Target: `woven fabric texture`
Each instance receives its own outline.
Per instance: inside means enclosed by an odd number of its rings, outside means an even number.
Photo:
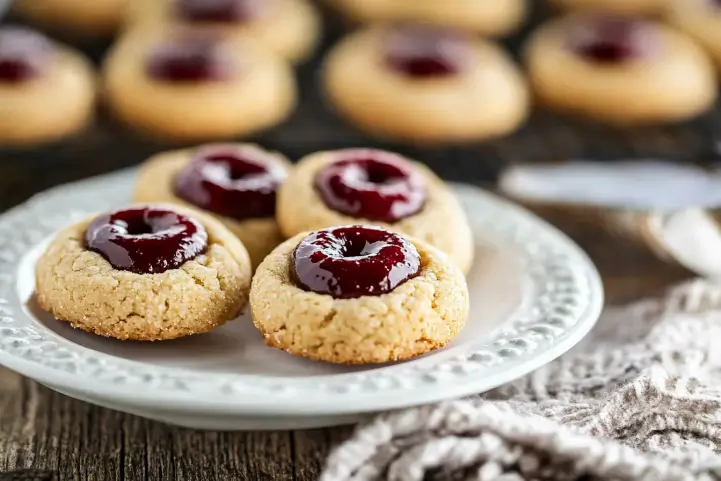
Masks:
[[[642,480],[646,481],[721,480],[721,286],[698,280],[679,286],[660,299],[642,301],[625,307],[608,309],[590,335],[567,355],[519,380],[477,397],[382,415],[357,429],[351,438],[335,450],[329,457],[320,481],[421,481]]]

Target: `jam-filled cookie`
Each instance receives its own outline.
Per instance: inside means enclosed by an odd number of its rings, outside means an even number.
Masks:
[[[665,0],[552,0],[552,2],[559,7],[568,10],[580,10],[610,13],[634,15],[652,15],[660,13],[663,9],[663,4]]]
[[[212,0],[131,0],[128,22],[128,28],[157,27],[158,24],[173,24],[198,28],[205,28],[256,41],[270,50],[293,62],[301,61],[311,55],[320,38],[321,24],[318,12],[308,0]]]
[[[468,0],[424,1],[414,0],[337,0],[330,2],[351,18],[361,22],[386,22],[391,21],[414,22],[464,30],[492,37],[504,36],[516,30],[524,20],[526,12],[526,0],[496,0],[490,1]]]
[[[645,124],[681,121],[701,114],[712,106],[717,96],[716,78],[711,60],[691,39],[664,25],[650,21],[612,15],[583,13],[571,15],[543,26],[532,36],[526,49],[526,60],[532,83],[539,101],[549,107],[613,124]]]
[[[203,146],[199,148],[174,151],[158,154],[147,161],[140,171],[134,197],[137,202],[166,202],[189,205],[203,210],[215,216],[241,240],[248,251],[253,267],[257,266],[273,248],[283,241],[275,219],[276,201],[276,190],[284,180],[291,163],[282,155],[264,150],[257,146],[249,144],[219,144]]]
[[[13,11],[20,17],[29,22],[44,28],[74,36],[89,37],[104,37],[111,36],[124,22],[128,0],[15,0],[13,4]]]
[[[256,328],[263,334],[266,344],[303,357],[330,362],[352,364],[381,363],[406,359],[443,347],[457,335],[466,322],[469,308],[469,295],[463,274],[441,251],[421,241],[409,239],[376,226],[352,225],[299,234],[280,245],[261,263],[253,279],[250,297],[250,310]]]
[[[721,69],[721,1],[717,0],[668,0],[668,15],[670,22],[677,26],[696,40],[712,55],[719,69]]]
[[[340,42],[329,54],[322,69],[326,96],[338,112],[360,128],[379,137],[427,143],[462,142],[498,136],[514,131],[526,118],[530,107],[525,80],[510,58],[498,47],[486,41],[446,30],[424,26],[374,26],[352,34]]]
[[[216,220],[190,209],[158,205],[133,207],[92,217],[61,231],[51,243],[36,265],[36,286],[38,304],[60,320],[91,333],[123,340],[168,340],[208,331],[236,317],[246,304],[250,284],[251,270],[248,254],[240,241]]]
[[[104,67],[105,87],[108,102],[115,115],[133,127],[154,136],[182,140],[207,140],[248,135],[275,125],[285,120],[295,106],[296,90],[294,74],[290,65],[280,58],[241,40],[189,29],[161,29],[131,32],[117,44],[109,56]]]
[[[301,160],[278,192],[277,220],[284,235],[289,238],[299,233],[337,225],[356,223],[381,225],[393,231],[414,237],[441,249],[466,273],[473,261],[474,249],[472,234],[462,207],[450,189],[427,167],[392,153],[373,149],[345,149],[312,154]]]
[[[84,128],[93,117],[96,90],[94,76],[91,65],[82,55],[64,46],[57,44],[41,34],[25,28],[15,27],[0,27],[0,145],[23,145],[53,141],[75,133]]]

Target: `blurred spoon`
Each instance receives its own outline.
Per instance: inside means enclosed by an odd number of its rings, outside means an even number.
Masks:
[[[569,233],[583,232],[581,243],[594,258],[594,250],[602,250],[605,257],[611,251],[637,262],[641,249],[658,260],[675,263],[700,276],[721,279],[721,173],[692,165],[650,159],[610,162],[573,161],[543,164],[516,165],[501,174],[498,187],[502,193],[534,210]]]

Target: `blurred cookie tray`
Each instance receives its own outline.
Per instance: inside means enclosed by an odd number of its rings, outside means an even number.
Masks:
[[[333,112],[324,101],[318,76],[321,60],[330,47],[345,33],[347,27],[326,11],[330,16],[325,23],[324,41],[314,57],[296,69],[299,88],[299,103],[288,120],[278,126],[244,139],[257,142],[270,149],[281,151],[294,161],[311,152],[346,147],[375,147],[396,151],[424,162],[445,179],[476,184],[483,184],[494,181],[505,168],[520,163],[536,163],[562,158],[583,158],[606,161],[622,158],[664,158],[703,163],[713,152],[717,133],[721,128],[721,112],[718,108],[692,122],[648,128],[614,128],[568,117],[535,108],[528,122],[516,133],[491,141],[461,144],[451,147],[430,147],[419,144],[397,144],[376,139],[356,129]],[[60,142],[19,149],[0,145],[0,172],[4,171],[3,165],[23,165],[24,169],[13,169],[11,175],[30,178],[29,172],[36,170],[44,172],[31,179],[41,188],[60,182],[138,164],[153,154],[180,145],[144,137],[115,121],[101,104],[96,120],[86,131]],[[104,56],[108,41],[92,42],[82,41],[76,45],[98,65]],[[516,35],[503,42],[517,59],[522,41],[538,22],[533,21]],[[239,139],[224,138],[216,140],[230,141]]]

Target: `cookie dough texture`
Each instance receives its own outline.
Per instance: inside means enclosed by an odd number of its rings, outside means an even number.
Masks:
[[[194,149],[184,149],[158,154],[149,159],[140,169],[134,195],[134,201],[141,203],[170,203],[192,207],[189,203],[177,196],[174,190],[174,182],[177,175],[192,159]],[[263,218],[239,220],[207,212],[207,215],[214,216],[242,241],[249,254],[253,268],[257,267],[267,254],[284,240],[275,218]],[[287,159],[280,154],[274,153],[275,160],[289,170],[291,165]],[[248,146],[252,148],[261,148],[253,145]]]
[[[381,138],[430,144],[455,143],[497,137],[512,132],[525,121],[529,113],[529,97],[525,80],[513,60],[496,45],[480,39],[471,39],[472,59],[468,70],[458,74],[434,78],[413,78],[397,72],[386,66],[383,56],[384,27],[371,27],[351,34],[331,50],[324,63],[322,75],[326,97],[338,113],[364,131]]]
[[[275,0],[269,4],[269,10],[265,16],[257,20],[235,25],[213,22],[189,22],[177,17],[173,11],[172,5],[174,0],[129,0],[130,4],[127,17],[127,29],[144,28],[154,29],[161,25],[174,24],[182,27],[191,25],[195,28],[204,28],[239,37],[244,40],[251,40],[292,62],[299,62],[308,58],[313,52],[320,41],[322,26],[319,13],[309,0]]]
[[[717,83],[713,65],[708,56],[689,38],[669,27],[656,23],[652,25],[659,40],[658,51],[653,56],[620,64],[599,64],[585,59],[566,47],[565,36],[569,24],[576,17],[572,15],[543,25],[530,39],[524,52],[530,78],[539,102],[551,108],[612,124],[652,124],[682,121],[697,116],[712,107],[717,95]]]
[[[469,306],[469,295],[463,275],[444,253],[420,241],[413,241],[421,256],[421,269],[419,275],[386,294],[352,299],[335,299],[330,296],[305,291],[296,286],[289,277],[291,255],[296,246],[308,233],[302,233],[286,241],[273,251],[258,268],[251,287],[250,308],[254,324],[263,335],[267,345],[307,358],[335,363],[356,364],[379,363],[407,359],[441,348],[454,339],[467,321]]]
[[[236,317],[246,304],[251,276],[250,264],[247,252],[241,243],[217,221],[197,212],[176,207],[170,208],[195,218],[205,226],[209,236],[208,251],[179,267],[160,274],[142,275],[115,269],[99,254],[85,249],[83,240],[85,229],[95,216],[65,229],[59,233],[36,264],[36,290],[39,305],[58,319],[69,323],[74,327],[99,335],[124,340],[152,341],[173,339],[209,331]]]
[[[561,8],[569,10],[578,10],[595,11],[624,14],[633,15],[642,15],[659,14],[663,9],[663,4],[665,0],[552,0],[552,3]]]
[[[225,81],[189,82],[167,82],[151,78],[145,72],[145,59],[155,44],[172,39],[173,29],[130,31],[110,52],[104,66],[105,96],[114,115],[132,127],[154,137],[182,141],[198,141],[245,136],[264,130],[284,121],[294,109],[297,94],[294,74],[290,65],[282,59],[258,48],[254,44],[237,39],[225,38],[224,46],[232,61],[238,65],[238,74],[233,78]]]
[[[287,238],[305,231],[312,231],[337,225],[358,224],[369,224],[382,226],[392,231],[419,239],[436,247],[447,253],[463,272],[468,272],[472,264],[474,253],[473,237],[463,209],[453,193],[431,170],[419,163],[413,163],[414,167],[419,171],[426,181],[428,197],[422,210],[416,214],[394,223],[385,223],[350,217],[330,209],[325,204],[314,187],[315,178],[318,172],[339,158],[339,151],[317,152],[301,160],[278,192],[277,211],[277,220],[283,234]]]
[[[93,117],[96,97],[96,81],[91,65],[80,53],[56,43],[51,64],[45,74],[21,83],[0,83],[0,145],[24,146],[58,140],[76,133],[86,127]]]
[[[695,39],[713,58],[719,71],[721,71],[721,8],[711,0],[666,0],[668,17],[670,22]]]
[[[65,33],[73,36],[90,37],[105,37],[110,36],[124,23],[128,0],[15,0],[13,4],[13,11],[20,17],[34,24],[44,28]]]
[[[362,22],[380,22],[395,21],[424,23],[469,31],[492,37],[504,36],[516,30],[524,20],[526,13],[526,0],[494,0],[490,1],[468,0],[423,1],[415,0],[331,0],[330,2],[352,19]]]

